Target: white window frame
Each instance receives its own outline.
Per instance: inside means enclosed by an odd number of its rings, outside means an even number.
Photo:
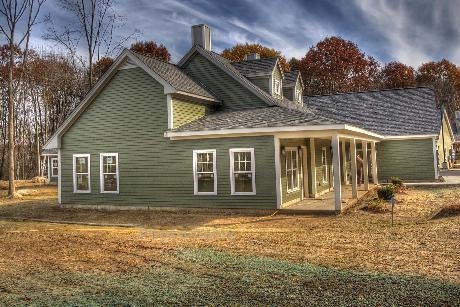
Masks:
[[[231,195],[256,195],[256,191],[255,168],[255,159],[254,148],[231,148],[230,150],[229,148],[230,164],[230,173],[231,191]],[[250,152],[251,154],[251,171],[241,171],[235,172],[234,167],[234,153],[238,153],[239,152]],[[252,185],[252,192],[235,192],[235,179],[234,174],[237,173],[251,173]]]
[[[274,84],[273,89],[275,94],[280,95],[281,95],[281,81],[277,79],[274,79]]]
[[[286,156],[285,160],[285,165],[286,185],[286,189],[287,193],[290,193],[295,192],[300,190],[300,178],[299,169],[300,171],[299,162],[299,155],[298,148],[296,147],[286,147],[285,150],[285,156]],[[288,182],[288,170],[291,170],[292,175],[293,173],[294,168],[288,168],[288,154],[290,155],[291,151],[296,153],[296,169],[295,167],[296,173],[296,186],[291,189],[289,189]],[[292,178],[293,180],[292,182],[294,183],[294,178]]]
[[[100,193],[109,194],[119,194],[119,162],[118,153],[100,153]],[[117,186],[117,190],[115,191],[105,191],[104,188],[104,175],[107,174],[114,174],[112,173],[104,173],[103,164],[103,158],[108,156],[115,156],[116,158],[116,172]]]
[[[51,177],[58,177],[59,175],[59,163],[58,158],[52,158],[51,161]],[[53,161],[57,161],[58,165],[56,168],[54,167],[53,166]],[[58,173],[56,175],[55,172],[54,172],[55,170],[56,169]]]
[[[91,193],[91,167],[90,154],[73,154],[73,187],[74,193]],[[77,183],[76,162],[76,158],[83,158],[86,157],[88,161],[88,190],[78,190],[77,187]],[[85,173],[78,173],[81,174],[87,174]]]
[[[323,183],[327,183],[329,180],[328,166],[327,153],[327,149],[326,147],[322,147],[322,154],[321,158],[322,166],[322,174],[323,176],[322,181]],[[325,168],[325,172],[326,176],[324,176],[324,170]]]
[[[302,103],[302,90],[295,90],[296,100],[297,103]]]
[[[217,195],[217,167],[216,154],[216,150],[214,149],[210,149],[206,150],[193,150],[193,169],[194,191],[194,195]],[[214,191],[212,192],[200,192],[199,193],[198,188],[197,157],[197,154],[201,154],[202,153],[212,153],[213,155],[213,163],[214,185]]]

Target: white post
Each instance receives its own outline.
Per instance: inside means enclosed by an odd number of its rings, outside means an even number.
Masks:
[[[276,135],[274,138],[275,154],[275,177],[276,182],[275,184],[276,188],[277,204],[277,208],[280,209],[282,204],[282,200],[281,179],[281,164],[280,147],[280,143],[279,139]]]
[[[374,185],[378,184],[377,167],[376,144],[377,143],[373,142],[371,144],[371,150],[372,168],[372,179]]]
[[[314,138],[310,138],[310,166],[312,177],[312,186],[311,193],[314,198],[315,196],[317,191],[316,174],[316,165],[315,158],[316,160],[315,151],[315,142]]]
[[[356,141],[353,137],[350,141],[350,149],[351,163],[351,167],[352,187],[352,198],[356,198],[358,197],[357,190],[357,174],[356,155]]]
[[[362,141],[363,162],[363,170],[364,184],[364,188],[366,191],[369,190],[369,183],[368,164],[367,145],[367,141]]]
[[[347,185],[347,175],[346,158],[346,144],[344,139],[341,144],[342,156],[342,166],[343,184]]]
[[[342,208],[341,182],[341,178],[340,157],[340,151],[339,136],[336,134],[332,136],[332,158],[334,174],[333,173],[334,181],[335,206],[335,211],[337,212],[341,212]]]

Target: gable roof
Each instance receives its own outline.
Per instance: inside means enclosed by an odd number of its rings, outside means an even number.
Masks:
[[[293,70],[286,73],[285,74],[285,78],[283,84],[283,88],[289,87],[293,87],[295,86],[298,79],[300,78],[300,80],[303,87],[303,82],[301,76],[300,71],[296,70]]]
[[[174,129],[172,131],[176,132],[217,130],[258,128],[273,127],[279,127],[313,125],[324,125],[345,124],[342,122],[328,119],[309,112],[303,112],[282,107],[275,107],[268,107],[248,109],[230,111],[218,112],[211,114],[197,120]]]
[[[174,88],[178,91],[195,95],[199,96],[213,100],[218,100],[218,98],[202,85],[195,81],[182,70],[174,64],[169,63],[131,51],[128,51],[133,55],[141,61],[148,67],[158,74],[161,78],[167,82]]]
[[[164,94],[184,94],[211,101],[218,101],[216,97],[207,90],[203,88],[198,88],[201,86],[193,80],[176,66],[148,57],[142,56],[127,49],[125,49],[115,60],[114,62],[104,74],[90,90],[84,98],[50,138],[42,148],[47,149],[60,148],[60,138],[80,116],[108,83],[111,79],[124,64],[130,62],[141,68],[164,87]],[[171,76],[168,75],[168,72],[172,72]]]
[[[257,77],[270,76],[278,63],[279,59],[276,57],[272,57],[268,58],[264,58],[251,60],[247,60],[238,62],[231,62],[232,65],[243,75],[248,78]]]
[[[183,67],[192,57],[196,53],[198,53],[214,64],[220,68],[226,73],[232,77],[242,85],[261,99],[269,106],[281,106],[293,108],[297,108],[296,104],[291,102],[285,98],[281,99],[274,98],[269,94],[253,83],[236,69],[229,60],[214,52],[203,49],[200,45],[194,45],[184,56],[177,64],[179,67]]]
[[[356,126],[381,135],[388,136],[438,136],[441,125],[441,111],[436,107],[435,94],[433,89],[425,87],[394,89],[374,91],[337,94],[318,96],[308,96],[304,97],[304,107],[324,116],[333,119],[346,122]]]

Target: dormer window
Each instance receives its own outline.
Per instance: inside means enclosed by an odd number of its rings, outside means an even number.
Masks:
[[[281,95],[281,84],[280,80],[275,79],[274,82],[274,94],[279,95]]]
[[[297,89],[295,93],[295,101],[300,104],[302,103],[302,90],[298,89]]]

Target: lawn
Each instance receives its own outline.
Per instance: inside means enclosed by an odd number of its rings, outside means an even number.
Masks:
[[[412,189],[398,195],[395,214],[395,226],[390,227],[390,212],[376,213],[365,209],[375,202],[372,194],[348,212],[339,216],[307,216],[236,214],[232,210],[208,211],[199,210],[167,211],[128,211],[122,212],[58,208],[56,204],[55,188],[25,185],[22,198],[15,200],[0,199],[0,305],[243,305],[374,306],[460,306],[460,216],[457,204],[460,197],[460,189]]]

